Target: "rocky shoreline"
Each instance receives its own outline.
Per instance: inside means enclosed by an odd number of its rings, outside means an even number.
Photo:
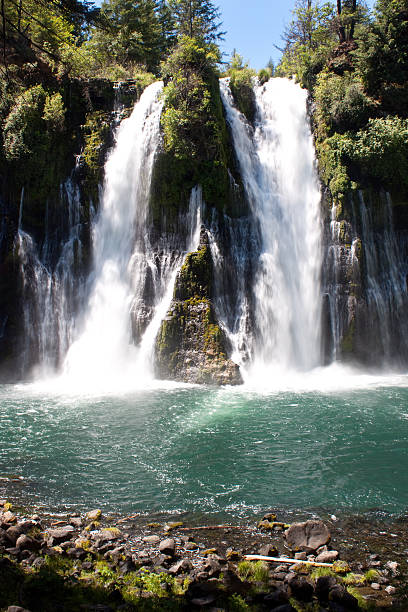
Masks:
[[[408,610],[407,566],[408,544],[408,528],[404,519],[396,520],[391,525],[385,521],[351,517],[339,519],[333,515],[323,521],[317,518],[289,523],[279,520],[271,511],[258,521],[241,525],[194,525],[175,520],[155,522],[139,515],[125,517],[105,516],[100,510],[62,515],[18,511],[5,500],[0,500],[0,610],[10,612],[109,611],[158,610],[264,611],[285,612],[341,612],[351,610]],[[273,557],[275,561],[247,560],[249,555]]]

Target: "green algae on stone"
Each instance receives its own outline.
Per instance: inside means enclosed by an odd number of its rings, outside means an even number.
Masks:
[[[189,253],[177,277],[172,302],[167,314],[162,323],[156,342],[156,372],[159,377],[202,384],[241,384],[242,380],[237,365],[227,358],[228,350],[227,339],[217,320],[212,302],[213,266],[210,248],[205,230],[202,228],[199,247],[196,252]]]

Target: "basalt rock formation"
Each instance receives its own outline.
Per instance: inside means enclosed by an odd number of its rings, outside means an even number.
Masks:
[[[166,317],[163,321],[156,342],[156,369],[159,377],[168,379],[198,383],[207,383],[220,385],[229,384],[242,384],[242,379],[238,366],[227,357],[229,350],[227,339],[217,320],[212,302],[213,280],[213,263],[206,230],[202,226],[200,236],[200,241],[197,251],[188,254],[182,267],[177,276],[172,303]]]

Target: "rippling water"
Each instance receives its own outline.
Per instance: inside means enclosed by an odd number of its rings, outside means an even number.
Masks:
[[[407,376],[378,378],[345,374],[332,369],[330,378],[321,371],[291,385],[290,381],[280,380],[280,389],[259,391],[248,387],[228,389],[167,385],[118,393],[93,394],[77,393],[51,385],[0,386],[0,494],[22,501],[57,508],[64,506],[81,508],[100,507],[116,512],[206,512],[240,516],[271,507],[285,509],[318,509],[356,511],[377,508],[391,512],[404,512],[408,505],[408,380]]]

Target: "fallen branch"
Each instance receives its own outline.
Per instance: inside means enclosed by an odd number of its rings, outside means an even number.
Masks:
[[[216,525],[214,526],[206,526],[190,527],[186,527],[178,528],[178,530],[182,531],[199,530],[203,530],[224,529],[243,529],[239,526],[223,525]]]
[[[329,563],[325,563],[308,561],[293,559],[277,557],[271,557],[259,555],[244,555],[245,560],[260,560],[264,561],[273,562],[293,564],[302,564],[309,565],[317,567],[333,567],[333,564]]]
[[[140,514],[134,514],[136,515],[131,515],[123,518],[116,521],[118,523],[122,523],[128,521],[126,520],[131,520],[140,517]]]

